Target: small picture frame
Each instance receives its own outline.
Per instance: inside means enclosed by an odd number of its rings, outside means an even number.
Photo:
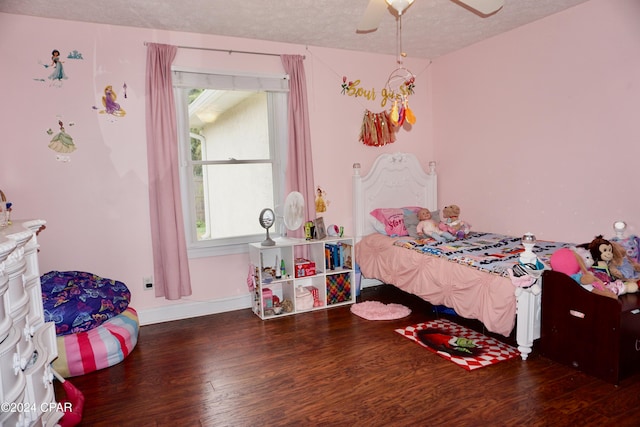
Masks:
[[[323,218],[321,217],[317,217],[314,222],[315,232],[315,239],[319,240],[323,239],[327,236]]]

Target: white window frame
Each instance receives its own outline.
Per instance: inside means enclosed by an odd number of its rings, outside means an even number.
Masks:
[[[221,72],[197,70],[176,67],[172,67],[173,81],[177,118],[180,185],[188,258],[198,258],[243,253],[248,252],[248,243],[264,240],[264,235],[241,236],[221,239],[198,240],[196,234],[193,176],[193,166],[191,155],[187,93],[191,88],[204,88],[234,90],[264,90],[267,94],[270,150],[273,168],[274,203],[278,204],[284,200],[288,137],[288,102],[289,80],[287,75],[255,75],[236,73],[232,74]],[[225,162],[217,161],[210,161],[203,164],[229,164],[252,163],[252,161],[229,160]],[[278,236],[281,229],[281,218],[277,218],[276,224],[270,230],[271,236]],[[277,211],[279,206],[267,206]],[[256,221],[260,212],[256,212]]]

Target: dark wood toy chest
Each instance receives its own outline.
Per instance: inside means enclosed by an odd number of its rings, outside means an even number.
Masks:
[[[544,271],[543,278],[540,351],[542,355],[556,361],[576,368],[588,374],[614,384],[638,371],[640,367],[640,293],[626,294],[615,299],[592,293],[584,289],[568,275],[554,271]]]

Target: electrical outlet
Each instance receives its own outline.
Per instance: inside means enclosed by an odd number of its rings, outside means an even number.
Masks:
[[[143,286],[144,290],[152,290],[153,288],[153,278],[151,277],[143,277]]]

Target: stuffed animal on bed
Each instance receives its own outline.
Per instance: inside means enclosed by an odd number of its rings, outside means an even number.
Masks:
[[[457,239],[453,235],[446,231],[441,231],[438,226],[432,218],[431,212],[427,209],[422,208],[416,213],[419,221],[416,228],[417,233],[419,238],[431,237],[439,242],[453,241]]]
[[[609,271],[612,276],[623,281],[638,281],[640,278],[640,264],[631,257],[628,254],[625,248],[619,243],[611,241],[613,257],[609,264]]]
[[[588,270],[593,266],[594,262],[591,253],[588,249],[588,248],[583,245],[578,245],[580,246],[571,247],[571,251],[572,250],[578,255],[579,255],[583,262],[585,268]]]
[[[638,291],[638,284],[634,281],[623,281],[611,274],[611,263],[614,257],[613,246],[611,242],[603,238],[602,235],[598,235],[595,239],[590,242],[588,247],[594,260],[594,264],[590,270],[595,276],[603,282],[617,285],[617,295],[621,295],[625,293],[633,293]]]
[[[457,205],[450,205],[444,207],[442,210],[442,220],[440,221],[439,228],[441,231],[450,233],[460,239],[464,238],[469,233],[471,225],[459,219],[460,211],[460,207]]]

